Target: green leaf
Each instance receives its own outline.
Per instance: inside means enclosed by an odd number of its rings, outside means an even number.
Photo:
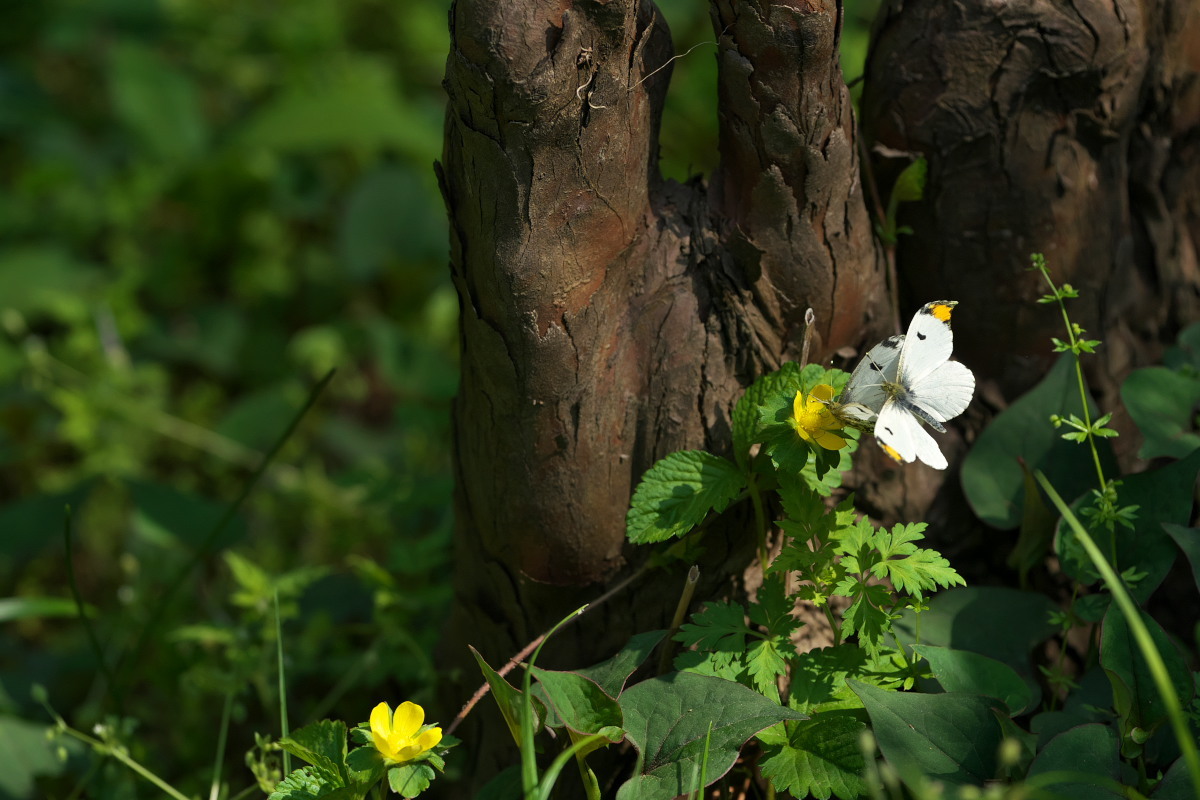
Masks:
[[[789,703],[802,712],[835,706],[842,708],[861,708],[861,703],[846,685],[847,677],[854,677],[867,680],[866,674],[874,667],[865,650],[852,643],[843,643],[836,646],[819,648],[798,654],[795,659],[792,670],[793,675]]]
[[[872,568],[872,573],[879,578],[887,577],[897,592],[902,592],[921,599],[926,592],[955,585],[965,585],[965,580],[952,568],[947,560],[934,550],[918,548],[910,543],[924,539],[925,522],[906,525],[897,524],[889,531],[881,529],[875,538],[876,546],[884,559]]]
[[[709,602],[704,605],[700,611],[692,615],[691,621],[680,626],[676,639],[685,646],[717,651],[741,652],[745,651],[745,637],[752,633],[745,621],[745,610],[740,604],[727,602]]]
[[[964,694],[921,694],[909,692],[889,692],[858,681],[850,681],[849,685],[858,694],[870,716],[872,728],[881,752],[906,781],[919,774],[953,785],[981,785],[995,776],[997,765],[996,757],[1003,733],[995,718],[996,712],[1005,713],[996,699]]]
[[[337,773],[328,771],[313,765],[295,770],[280,782],[269,796],[267,800],[354,800],[360,796],[356,789],[344,786]]]
[[[1109,725],[1087,724],[1069,729],[1050,740],[1034,759],[1027,774],[1027,782],[1066,800],[1090,800],[1094,798],[1124,798],[1127,794],[1115,790],[1114,785],[1119,779],[1121,766],[1117,735]],[[1047,773],[1076,773],[1072,776],[1053,777]],[[1088,781],[1079,773],[1094,776],[1096,780]]]
[[[1156,788],[1153,794],[1153,800],[1195,800],[1195,791],[1185,758],[1180,757],[1167,771],[1162,780]]]
[[[864,767],[864,760],[859,738],[866,725],[853,714],[842,712],[815,714],[811,720],[785,724],[789,732],[787,743],[782,746],[768,746],[761,767],[762,774],[769,779],[778,791],[786,791],[796,797],[813,797],[824,800],[832,796],[851,798],[860,796],[867,789],[861,777]]]
[[[73,599],[65,598],[43,597],[27,597],[0,598],[0,622],[7,622],[22,619],[51,618],[73,618],[78,616],[78,607]],[[91,617],[96,614],[95,608],[89,605],[84,608]]]
[[[779,370],[762,376],[748,387],[734,408],[731,423],[735,457],[740,468],[746,467],[751,444],[759,440],[759,407],[767,403],[770,398],[789,396],[793,400],[801,385],[801,373],[799,365],[794,362],[787,362]]]
[[[1011,667],[999,661],[977,653],[927,645],[916,645],[913,649],[928,661],[934,677],[945,691],[994,697],[1004,702],[1008,708],[1010,716],[1017,716],[1033,704],[1035,692]]]
[[[923,198],[925,185],[927,180],[928,164],[925,158],[921,157],[916,159],[903,170],[897,178],[892,190],[892,196],[895,202],[907,202],[918,201]]]
[[[1200,528],[1191,528],[1170,523],[1164,523],[1163,528],[1185,555],[1189,562],[1197,589],[1200,590]]]
[[[66,763],[56,756],[57,742],[48,739],[47,733],[53,729],[46,725],[8,716],[0,716],[0,751],[4,759],[4,768],[0,770],[0,797],[13,798],[32,798],[41,794],[35,792],[37,776],[56,776],[62,774]],[[78,754],[81,748],[73,741],[64,739],[62,743],[73,754]]]
[[[1178,551],[1162,523],[1185,524],[1190,520],[1193,490],[1200,467],[1200,451],[1195,451],[1187,457],[1161,468],[1124,477],[1117,491],[1119,506],[1139,506],[1132,530],[1119,525],[1113,533],[1093,525],[1087,526],[1097,545],[1105,554],[1110,552],[1112,537],[1116,536],[1116,559],[1122,571],[1134,568],[1145,576],[1129,589],[1137,603],[1144,603],[1161,583],[1174,564]],[[1060,521],[1057,551],[1065,574],[1085,584],[1099,580],[1094,567],[1081,546]]]
[[[627,735],[641,755],[641,771],[619,789],[618,800],[671,800],[677,796],[698,789],[701,762],[707,749],[706,780],[714,783],[734,765],[742,745],[756,733],[781,721],[805,719],[803,715],[778,705],[738,683],[691,673],[673,673],[645,681],[627,689],[621,696]]]
[[[667,631],[661,630],[634,635],[618,653],[608,660],[587,668],[575,671],[579,674],[593,681],[610,697],[618,697],[630,675],[647,659],[652,651],[666,637]]]
[[[733,463],[704,451],[680,451],[671,454],[655,463],[643,476],[633,496],[627,518],[627,538],[637,544],[657,542],[684,535],[703,520],[710,511],[722,512],[745,486],[745,476]]]
[[[980,436],[964,461],[961,476],[964,493],[977,516],[990,525],[1004,529],[1016,528],[1021,519],[1024,497],[1024,479],[1018,459],[1023,459],[1030,470],[1041,469],[1064,497],[1075,497],[1096,485],[1096,474],[1089,449],[1063,441],[1048,420],[1051,415],[1082,414],[1074,357],[1068,355],[1059,359],[1041,383],[996,417]],[[1097,442],[1101,460],[1107,474],[1118,473],[1109,444]]]
[[[392,790],[405,798],[415,798],[429,787],[435,776],[433,768],[425,762],[413,762],[390,768],[387,773],[389,785]]]
[[[564,724],[573,731],[584,734],[593,734],[606,727],[623,727],[623,722],[620,707],[615,699],[604,692],[594,681],[573,672],[547,670],[535,667],[530,670],[545,693],[550,705]]]
[[[278,742],[284,750],[324,771],[339,776],[342,785],[347,784],[345,765],[347,750],[347,729],[344,722],[331,720],[322,720],[292,732],[289,736],[283,738]]]
[[[175,68],[158,53],[127,38],[119,38],[109,52],[109,89],[117,118],[143,141],[151,153],[159,158],[183,162],[197,159],[206,147],[208,130],[202,113],[196,85],[187,75]]]
[[[181,544],[191,548],[199,547],[226,513],[226,504],[214,502],[199,496],[183,492],[171,486],[149,482],[131,481],[129,487],[136,509],[133,521],[133,530],[141,540],[165,547],[177,547]],[[234,518],[225,528],[223,533],[209,545],[212,552],[228,547],[243,538],[246,532],[245,520],[239,516]]]
[[[1151,367],[1132,371],[1121,386],[1121,398],[1131,418],[1146,439],[1138,452],[1139,458],[1150,459],[1161,456],[1183,458],[1200,446],[1200,435],[1196,430],[1194,410],[1200,402],[1200,379],[1162,367]]]
[[[349,782],[360,789],[373,786],[384,773],[386,766],[384,759],[377,749],[371,743],[350,751],[345,760]],[[442,744],[446,742],[444,737]]]
[[[1145,660],[1120,609],[1113,605],[1105,616],[1102,627],[1100,662],[1113,688],[1114,704],[1119,715],[1123,739],[1130,737],[1136,728],[1150,734],[1167,719],[1167,710]],[[1169,678],[1184,708],[1190,703],[1195,688],[1186,661],[1178,649],[1154,619],[1143,612],[1142,619],[1166,667]]]
[[[1034,647],[1056,631],[1047,619],[1056,606],[1042,594],[998,587],[966,587],[940,592],[931,598],[928,610],[920,614],[920,639],[922,643],[979,653],[1007,664],[1023,677],[1033,677],[1030,654]],[[907,644],[915,641],[915,614],[909,611],[892,626],[898,640]]]
[[[519,747],[521,742],[520,713],[520,705],[522,701],[523,693],[510,685],[505,679],[492,669],[474,647],[470,648],[486,680],[515,741]],[[533,716],[533,725],[535,733],[541,729],[547,716],[546,707],[538,697],[531,697]]]

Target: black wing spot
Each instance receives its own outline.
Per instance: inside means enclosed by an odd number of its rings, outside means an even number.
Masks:
[[[916,334],[919,339],[923,341],[927,339],[927,335],[919,332]]]

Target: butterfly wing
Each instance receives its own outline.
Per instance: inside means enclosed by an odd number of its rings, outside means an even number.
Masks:
[[[938,422],[944,422],[957,416],[964,411],[972,398],[976,380],[971,370],[959,362],[947,361],[923,376],[909,386],[906,401],[917,406]]]
[[[941,301],[929,302],[915,314],[910,324],[900,352],[898,375],[900,383],[907,387],[911,387],[949,359],[953,350],[953,339],[950,321],[951,313],[958,301]]]
[[[936,442],[924,428],[913,413],[904,407],[904,401],[893,399],[888,401],[880,412],[874,428],[875,435],[880,445],[888,455],[897,461],[909,463],[917,459],[936,469],[946,469],[947,462]]]
[[[896,381],[900,354],[905,339],[905,335],[894,335],[873,346],[856,366],[839,399],[840,404],[847,407],[860,406],[853,415],[867,420],[877,414],[888,399],[884,384]],[[870,411],[869,415],[863,416],[862,407]]]

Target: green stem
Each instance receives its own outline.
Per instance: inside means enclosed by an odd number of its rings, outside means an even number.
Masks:
[[[761,568],[765,574],[768,564],[766,544],[766,528],[765,513],[762,498],[757,485],[757,476],[752,475],[748,483],[748,487],[754,511],[758,553]]]
[[[280,706],[281,728],[281,738],[289,737],[289,727],[285,671],[283,655],[282,634],[278,598],[278,590],[273,593],[274,614],[277,649],[278,681],[278,689]],[[291,761],[289,751],[283,750],[283,770],[285,777],[291,774]]]
[[[1036,471],[1035,476],[1044,491],[1066,521],[1104,579],[1109,590],[1127,622],[1150,671],[1168,715],[1190,776],[1196,796],[1200,798],[1200,754],[1192,737],[1178,697],[1162,659],[1136,605],[1129,594],[1120,578],[1088,533],[1041,471]]]
[[[218,800],[220,795],[221,777],[233,701],[234,690],[226,691],[219,731],[210,792],[210,800]]]
[[[89,745],[98,752],[114,758],[155,786],[174,800],[192,800],[135,760],[121,747],[115,747],[101,740],[87,735],[67,725],[64,720],[51,710],[58,723],[58,727],[61,732]]]
[[[534,740],[531,686],[532,680],[532,669],[542,648],[551,636],[561,627],[575,617],[583,613],[588,606],[584,605],[561,620],[549,631],[544,635],[531,656],[524,670],[522,681],[522,692],[519,713],[521,744],[523,796],[527,798],[540,797],[548,797],[548,788],[539,788]],[[578,747],[573,747],[560,755],[555,764],[572,756]],[[558,772],[563,767],[559,763]],[[553,778],[557,778],[557,770]]]

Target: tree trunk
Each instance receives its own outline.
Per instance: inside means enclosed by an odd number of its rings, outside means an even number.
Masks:
[[[712,14],[718,41],[720,166],[709,182],[664,183],[656,169],[658,125],[670,72],[671,36],[649,0],[457,0],[452,8],[444,159],[439,172],[451,222],[451,262],[461,309],[462,383],[454,411],[457,478],[455,604],[443,658],[461,669],[442,696],[463,701],[480,680],[465,648],[472,643],[495,666],[645,557],[624,545],[624,514],[637,479],[656,459],[681,448],[730,449],[729,413],[745,384],[799,354],[805,308],[817,312],[812,361],[828,361],[839,348],[867,345],[895,329],[882,249],[876,245],[864,200],[852,107],[838,64],[841,8],[835,0],[713,0]],[[1083,289],[1090,328],[1116,323],[1144,337],[1194,311],[1196,207],[1196,52],[1183,47],[1187,1],[1077,0],[1066,11],[1060,2],[895,2],[882,12],[863,105],[873,141],[930,158],[930,193],[906,220],[917,231],[897,251],[905,310],[937,297],[961,299],[960,356],[1002,397],[1036,379],[1053,324],[1030,301],[1041,291],[1023,270],[1031,250],[1045,251],[1057,273]],[[636,585],[557,636],[544,661],[579,666],[607,657],[632,633],[664,626],[680,584],[658,579]],[[751,554],[744,534],[706,538],[706,581],[712,590],[740,574]],[[473,773],[479,782],[515,755],[496,728],[490,738],[462,728],[478,760]],[[942,479],[924,470],[893,510],[919,517]],[[858,477],[865,487],[882,480],[868,466]]]

